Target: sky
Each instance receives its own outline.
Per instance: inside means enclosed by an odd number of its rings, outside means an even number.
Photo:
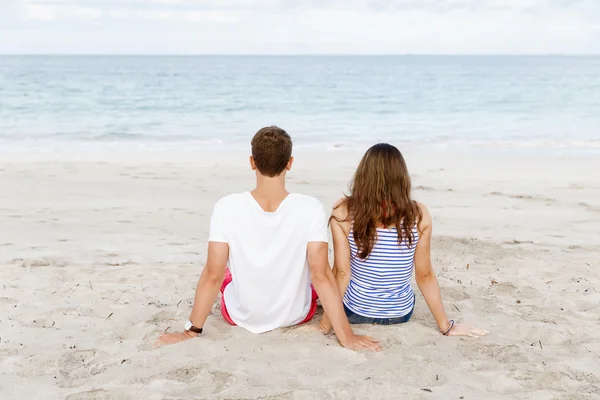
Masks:
[[[600,54],[600,0],[236,0],[0,0],[0,54]]]

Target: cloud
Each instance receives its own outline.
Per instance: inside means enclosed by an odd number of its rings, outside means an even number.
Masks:
[[[15,0],[18,4],[51,5],[56,7],[69,6],[86,6],[106,9],[117,8],[187,10],[220,11],[242,11],[261,12],[266,11],[273,12],[300,9],[369,10],[374,11],[400,11],[421,10],[429,12],[443,12],[461,10],[487,10],[491,11],[504,10],[516,10],[533,9],[542,10],[550,8],[571,8],[598,7],[598,2],[594,0]]]
[[[27,5],[22,7],[22,11],[26,18],[39,21],[50,21],[56,19],[57,15],[56,12],[56,8],[52,6],[40,5]]]
[[[120,9],[116,8],[118,9],[113,9],[109,11],[107,15],[111,18],[118,19],[126,19],[130,17],[131,13],[127,10],[123,9]]]
[[[23,16],[27,19],[38,21],[50,21],[60,19],[79,19],[83,20],[92,19],[97,19],[101,17],[103,13],[101,9],[97,8],[54,4],[26,3],[20,9]]]
[[[475,12],[515,12],[530,11],[543,12],[554,9],[559,10],[571,9],[580,10],[595,10],[600,11],[600,3],[596,0],[13,0],[24,8],[31,7],[51,7],[55,10],[62,8],[89,7],[98,10],[105,10],[109,13],[115,9],[140,10],[160,10],[166,12],[178,11],[229,12],[242,12],[258,14],[263,13],[284,13],[293,10],[321,10],[383,12],[402,12],[421,11],[431,13],[443,13],[460,11]]]
[[[600,53],[600,40],[597,28],[600,24],[600,1],[596,0],[10,0],[0,0],[0,52],[33,52],[216,53],[515,53]]]

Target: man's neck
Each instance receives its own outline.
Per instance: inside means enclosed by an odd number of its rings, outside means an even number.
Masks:
[[[251,193],[260,206],[267,212],[272,212],[276,211],[281,203],[290,193],[286,190],[285,181],[285,173],[280,176],[271,178],[260,175],[257,175],[257,181],[256,188]]]

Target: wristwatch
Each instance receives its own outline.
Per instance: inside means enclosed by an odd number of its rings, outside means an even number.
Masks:
[[[196,328],[190,320],[188,320],[185,325],[184,328],[185,331],[189,331],[198,334],[198,335],[202,333],[203,329],[203,328]]]

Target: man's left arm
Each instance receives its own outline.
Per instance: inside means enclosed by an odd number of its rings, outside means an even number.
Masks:
[[[325,312],[328,316],[341,346],[355,350],[360,350],[365,349],[373,351],[379,351],[380,347],[377,341],[369,337],[356,335],[352,331],[344,310],[341,297],[332,271],[329,265],[328,256],[328,244],[324,242],[309,242],[307,249],[307,256],[311,274],[311,279]]]
[[[199,280],[196,290],[192,311],[190,316],[190,320],[195,327],[199,328],[203,327],[207,318],[218,295],[225,273],[229,256],[229,247],[227,243],[219,242],[209,242],[207,261]],[[195,337],[197,334],[190,331],[182,331],[184,332],[171,333],[162,335],[156,345],[162,345],[171,344]]]
[[[325,313],[330,321],[336,335],[342,346],[357,350],[366,349],[378,351],[380,347],[376,341],[368,337],[355,335],[352,331],[344,310],[342,301],[335,277],[330,267],[328,256],[328,218],[320,202],[315,201],[307,247],[307,260],[309,265],[312,283],[319,297]]]

